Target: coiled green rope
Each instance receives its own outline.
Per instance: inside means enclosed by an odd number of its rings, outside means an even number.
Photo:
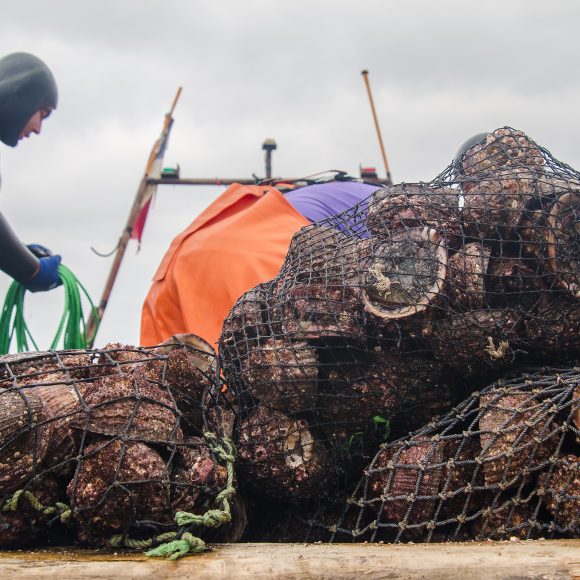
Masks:
[[[62,349],[86,349],[88,342],[86,334],[85,322],[81,297],[82,292],[89,304],[98,326],[97,311],[87,291],[72,272],[65,266],[60,263],[58,270],[65,292],[65,300],[64,309],[54,338],[50,346],[50,350],[56,349],[62,336]],[[26,291],[21,283],[14,281],[8,289],[0,317],[0,354],[8,354],[13,338],[16,339],[17,352],[26,352],[31,350],[30,343],[37,352],[39,349],[27,326],[24,315],[24,298]]]

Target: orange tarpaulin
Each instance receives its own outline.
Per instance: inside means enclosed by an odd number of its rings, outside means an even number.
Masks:
[[[143,306],[141,328],[141,344],[145,346],[156,345],[176,333],[194,333],[215,345],[221,333],[223,321],[239,297],[249,289],[276,276],[285,258],[292,236],[301,228],[311,223],[292,207],[278,190],[269,186],[249,186],[234,184],[206,209],[187,229],[174,239],[154,277],[152,286]]]

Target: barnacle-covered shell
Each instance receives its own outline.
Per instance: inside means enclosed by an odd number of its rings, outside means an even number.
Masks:
[[[562,195],[558,199],[552,208],[548,220],[549,227],[547,231],[548,236],[547,243],[548,260],[551,271],[555,274],[557,283],[574,297],[580,300],[580,192],[572,192]]]
[[[390,237],[395,231],[413,228],[432,228],[437,232],[440,238],[445,240],[447,245],[456,246],[460,241],[462,230],[459,208],[459,198],[457,190],[449,188],[431,188],[422,184],[403,184],[388,186],[373,193],[373,200],[369,206],[367,214],[367,227],[375,235],[382,239]]]
[[[446,465],[439,495],[443,500],[438,516],[439,521],[451,519],[457,523],[464,523],[466,518],[471,519],[484,506],[491,502],[495,491],[484,488],[483,471],[478,461],[481,450],[478,436],[469,434],[445,439],[444,445]]]
[[[79,431],[73,428],[73,422],[83,420],[85,416],[84,403],[82,396],[74,386],[70,385],[56,384],[57,385],[35,387],[31,389],[35,396],[40,397],[44,405],[48,420],[52,427],[52,434],[44,462],[56,475],[69,475],[74,469],[77,463],[72,460],[77,455],[81,440]]]
[[[500,258],[494,258],[490,261],[488,273],[485,279],[485,296],[487,305],[492,308],[506,308],[519,309],[526,312],[532,312],[548,300],[548,288],[538,269],[537,265],[527,258],[513,258],[504,256]]]
[[[500,484],[505,488],[513,486],[527,480],[539,470],[555,450],[558,439],[555,421],[555,411],[546,409],[542,401],[528,392],[524,392],[513,389],[502,389],[492,390],[480,395],[480,410],[479,421],[481,452],[480,458],[482,462],[484,479],[487,485]]]
[[[544,166],[545,160],[542,152],[535,143],[528,138],[523,132],[505,127],[488,134],[484,141],[473,146],[464,153],[462,160],[462,171],[465,176],[475,176],[479,174],[494,173],[499,169],[516,168],[526,168],[538,171]],[[463,185],[464,191],[474,184],[467,178]]]
[[[471,311],[451,315],[437,322],[433,329],[432,343],[433,353],[436,358],[451,367],[465,374],[474,374],[482,370],[502,369],[513,363],[515,358],[515,351],[519,342],[519,330],[522,320],[520,315],[516,311],[506,310],[483,310]]]
[[[203,439],[190,437],[185,439],[182,445],[177,446],[177,462],[171,478],[172,498],[172,504],[174,511],[184,511],[194,513],[203,513],[213,501],[219,492],[225,489],[227,481],[227,469],[219,463],[215,455]]]
[[[316,401],[318,380],[318,361],[315,349],[303,341],[293,342],[281,339],[264,339],[257,347],[249,352],[248,356],[241,361],[243,382],[250,394],[260,400],[262,404],[281,410],[290,411],[305,410],[314,407]]]
[[[222,330],[221,341],[225,347],[232,348],[248,339],[270,334],[268,322],[269,301],[271,282],[258,285],[241,296],[234,305],[224,321]]]
[[[14,509],[0,509],[0,547],[21,547],[32,543],[42,533],[48,531],[48,527],[55,515],[48,515],[37,509],[31,504],[25,496],[21,496]],[[30,492],[42,506],[47,507],[54,506],[59,499],[59,491],[57,481],[53,475],[46,473],[26,486],[26,491]]]
[[[7,389],[0,392],[0,495],[17,489],[28,479],[40,470],[40,464],[45,457],[52,435],[52,426],[41,399],[30,391]]]
[[[490,540],[500,541],[515,537],[521,539],[537,539],[541,534],[540,529],[534,518],[534,512],[537,501],[531,501],[518,503],[516,497],[483,510],[482,515],[473,521],[473,533],[477,541]]]
[[[539,486],[543,492],[546,507],[553,517],[556,524],[562,531],[570,533],[576,538],[580,532],[580,457],[570,454],[561,458],[551,474],[546,473],[541,476]]]
[[[456,401],[456,395],[452,377],[448,369],[440,362],[411,355],[407,360],[407,366],[401,374],[401,381],[404,386],[404,396],[399,408],[390,421],[391,437],[404,436],[413,431],[433,423],[452,409]]]
[[[149,383],[155,388],[168,392],[174,399],[178,409],[189,426],[201,429],[203,421],[203,406],[204,394],[213,388],[215,379],[215,367],[208,370],[208,365],[187,348],[173,348],[164,356],[164,360],[154,360],[139,366],[132,372],[138,385]],[[198,365],[207,370],[201,371]]]
[[[349,237],[337,229],[324,225],[314,224],[301,230],[293,236],[288,252],[283,271],[286,283],[311,283],[318,284],[340,279],[343,273],[341,266],[344,260],[342,253],[343,248],[350,243]]]
[[[578,299],[580,295],[580,247],[579,236],[580,192],[574,191],[562,194],[550,206],[546,203],[539,208],[529,210],[522,217],[517,231],[522,243],[522,253],[538,260],[544,274],[553,276],[557,287],[568,293],[572,297]],[[580,189],[579,183],[574,189]]]
[[[358,296],[358,289],[347,285],[346,283],[329,285],[322,283],[298,284],[288,290],[280,299],[282,314],[281,326],[283,334],[297,340],[304,339],[314,340],[329,337],[345,337],[355,339],[363,339],[363,327],[362,310]]]
[[[442,400],[440,389],[442,374],[442,367],[441,363],[414,356],[402,356],[398,353],[378,352],[368,356],[363,360],[338,360],[328,372],[328,379],[320,382],[318,404],[320,415],[325,425],[340,425],[356,428],[371,425],[374,416],[379,415],[385,419],[405,412],[409,407],[414,409],[408,414],[424,416],[418,409],[426,400],[430,393],[436,393],[435,398]],[[408,433],[413,428],[409,427],[404,433]]]
[[[70,505],[74,516],[81,526],[80,540],[88,541],[94,540],[94,536],[105,537],[113,533],[125,531],[136,522],[146,520],[154,522],[168,523],[171,516],[169,485],[169,478],[164,461],[156,451],[142,443],[124,443],[119,440],[110,440],[99,438],[85,448],[77,476],[68,484],[67,492]]]
[[[172,397],[167,390],[149,382],[135,380],[132,375],[113,375],[103,377],[95,385],[95,389],[86,395],[85,403],[88,408],[86,416],[75,418],[73,422],[75,428],[112,436],[124,435],[130,438],[161,442],[174,442],[180,440],[179,415]]]
[[[426,438],[418,437],[414,440],[394,443],[381,449],[365,473],[368,496],[365,504],[375,512],[382,522],[402,524],[427,524],[432,517],[435,509],[445,466],[444,446],[441,441],[430,441]]]
[[[580,445],[580,383],[576,388],[573,395],[572,404],[572,420],[576,430],[577,435],[576,440]]]
[[[130,373],[141,364],[145,361],[149,361],[156,357],[149,351],[129,345],[124,345],[120,343],[108,343],[101,350],[100,348],[96,363],[91,370],[91,375],[97,377]]]
[[[366,262],[366,271],[362,293],[362,300],[366,311],[380,319],[398,319],[411,316],[426,309],[437,297],[442,290],[447,270],[447,252],[441,239],[435,230],[415,228],[398,232],[390,239],[376,246],[373,257]]]
[[[536,313],[530,313],[524,322],[525,333],[531,352],[546,357],[566,360],[580,355],[580,309],[575,302],[553,293],[553,297],[539,308]]]
[[[63,351],[61,352],[37,353],[22,353],[0,357],[0,387],[4,388],[15,387],[27,387],[48,386],[78,382],[81,386],[90,375],[92,367],[92,355],[81,351]]]
[[[457,310],[467,309],[472,310],[485,308],[485,275],[488,269],[491,250],[490,246],[477,242],[472,242],[464,246],[449,258],[445,289],[445,294],[452,309]]]
[[[310,430],[308,423],[302,419],[292,419],[280,412],[261,406],[251,411],[241,424],[238,448],[240,473],[247,484],[271,497],[296,502],[311,498],[317,498],[328,487],[331,476],[327,452]]]
[[[500,170],[487,177],[472,184],[464,194],[464,202],[462,210],[462,216],[466,235],[477,238],[490,240],[501,239],[509,239],[514,229],[520,222],[526,209],[540,203],[543,193],[541,185],[538,179],[538,174],[531,172],[525,168],[511,168],[507,170]]]

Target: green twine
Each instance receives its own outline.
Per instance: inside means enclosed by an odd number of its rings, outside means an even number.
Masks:
[[[70,507],[66,504],[62,502],[56,502],[54,506],[44,506],[30,490],[22,490],[15,491],[11,498],[7,499],[2,506],[2,511],[16,511],[21,498],[25,499],[35,509],[43,514],[48,516],[56,514],[60,514],[60,521],[63,523],[68,523],[72,513]]]
[[[81,297],[81,292],[87,298],[98,328],[97,311],[88,293],[84,287],[67,267],[61,264],[58,267],[58,272],[63,284],[65,295],[64,309],[54,338],[50,347],[51,351],[56,349],[61,337],[64,349],[86,349],[88,343]],[[39,349],[27,326],[24,316],[24,298],[26,291],[23,285],[15,280],[8,289],[0,317],[0,354],[5,354],[9,352],[12,339],[16,339],[17,352],[26,352],[31,351],[30,344],[38,351]]]
[[[204,440],[209,443],[209,448],[226,464],[227,474],[226,486],[216,497],[216,502],[221,505],[223,509],[212,509],[201,515],[180,511],[175,514],[174,519],[179,526],[195,525],[216,528],[227,522],[231,521],[231,510],[229,497],[236,492],[233,485],[234,475],[235,447],[229,439],[225,438],[220,440],[214,433],[204,433]],[[151,548],[155,543],[160,545],[145,552],[147,556],[176,560],[186,555],[200,553],[206,549],[206,544],[202,539],[190,533],[167,532],[156,537],[142,540],[136,540],[124,535],[117,535],[110,538],[109,543],[112,547],[123,547],[141,549]]]

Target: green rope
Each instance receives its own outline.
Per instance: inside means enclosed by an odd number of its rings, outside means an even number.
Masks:
[[[201,515],[180,511],[175,514],[174,519],[179,526],[195,525],[216,528],[227,522],[231,521],[231,509],[228,497],[235,493],[234,480],[235,447],[229,439],[225,438],[220,440],[214,433],[204,433],[204,440],[209,443],[209,447],[226,466],[227,472],[226,487],[216,496],[216,503],[221,504],[222,509],[212,509]],[[115,536],[109,541],[113,547],[130,547],[143,549],[151,547],[154,543],[160,545],[147,551],[146,555],[150,557],[166,558],[175,560],[189,554],[202,553],[206,548],[206,544],[202,539],[188,532],[183,532],[179,538],[177,532],[168,532],[153,539],[143,540],[133,540],[125,536]]]
[[[195,525],[216,528],[227,522],[231,521],[231,507],[229,501],[230,496],[235,493],[234,478],[235,447],[229,439],[225,438],[220,440],[214,433],[204,433],[204,439],[209,445],[209,449],[216,454],[219,459],[225,463],[227,471],[226,487],[216,497],[216,503],[221,504],[222,509],[212,509],[201,515],[180,511],[175,514],[174,519],[179,526]],[[155,537],[141,540],[131,538],[125,534],[119,534],[110,538],[108,542],[111,547],[118,548],[144,549],[153,548],[146,551],[146,556],[166,558],[175,560],[189,554],[202,553],[206,548],[206,543],[200,538],[195,536],[189,532],[166,532]],[[17,491],[2,504],[1,511],[16,511],[22,499],[26,500],[34,509],[46,515],[59,514],[62,523],[67,523],[72,515],[71,509],[66,503],[56,502],[54,506],[44,506],[31,491],[22,489]],[[158,547],[152,548],[156,543]]]
[[[90,304],[91,311],[98,325],[97,311],[87,291],[71,271],[61,263],[58,267],[59,275],[63,283],[65,295],[64,311],[59,322],[55,336],[50,346],[51,351],[56,349],[61,338],[64,349],[86,349],[88,343],[81,297],[81,292]],[[0,317],[0,354],[8,354],[14,336],[18,353],[31,351],[30,344],[35,350],[39,349],[29,330],[24,317],[24,298],[26,291],[23,285],[15,280],[8,289]]]
[[[17,490],[10,498],[5,501],[2,507],[2,511],[16,511],[21,498],[25,499],[35,509],[43,514],[48,516],[56,514],[60,514],[60,519],[62,523],[68,523],[72,513],[70,507],[66,504],[62,502],[56,502],[54,506],[44,506],[32,492],[28,490]]]

